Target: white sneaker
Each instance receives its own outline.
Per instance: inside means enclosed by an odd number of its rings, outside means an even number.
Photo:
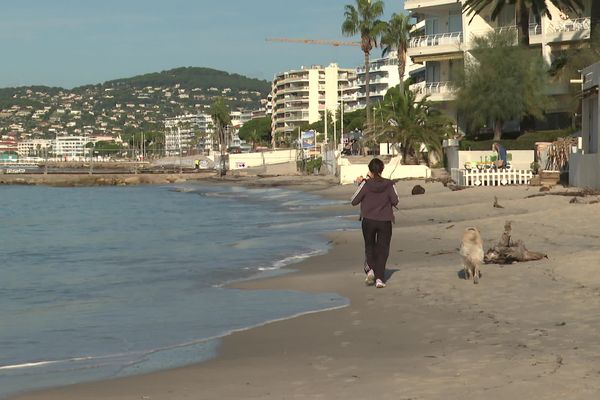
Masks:
[[[365,280],[365,284],[368,286],[371,286],[375,284],[375,277],[374,272],[373,270],[369,270],[369,272],[368,272]]]
[[[375,284],[376,288],[384,288],[386,286],[384,282],[382,280],[378,279],[377,279]]]

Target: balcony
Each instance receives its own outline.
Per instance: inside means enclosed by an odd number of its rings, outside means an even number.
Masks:
[[[285,122],[299,122],[308,121],[309,117],[309,113],[302,113],[292,114],[288,115],[286,114],[285,118],[282,120]]]
[[[590,38],[591,28],[591,18],[577,18],[577,19],[558,21],[552,21],[549,23],[548,30],[546,33],[546,41],[549,43],[553,43],[574,41],[588,39]]]
[[[377,90],[370,90],[369,96],[370,98],[379,97],[384,97],[387,92],[388,88],[383,88],[385,89]],[[357,99],[365,99],[366,97],[366,92],[362,91],[364,92],[357,92]]]
[[[391,80],[387,77],[384,78],[380,77],[370,77],[369,83],[374,85],[377,84],[388,84]],[[367,84],[366,83],[364,79],[360,79],[356,81],[359,86],[363,86]]]
[[[463,36],[462,32],[452,32],[450,33],[441,33],[416,37],[412,38],[409,43],[409,47],[407,53],[408,57],[422,57],[450,53],[462,52],[461,46],[463,42]]]
[[[282,81],[279,83],[287,84],[285,83],[308,82],[309,80],[308,75],[303,75],[305,76],[289,76],[287,77]]]
[[[301,92],[305,92],[309,91],[309,86],[304,86],[300,87],[288,87],[280,91],[278,91],[278,94],[285,94]]]
[[[498,33],[509,32],[515,32],[515,46],[517,43],[517,33],[518,29],[516,25],[507,25],[509,26],[491,27],[485,30],[480,30],[471,32],[472,35],[477,37],[484,36],[493,31]],[[537,23],[533,23],[529,25],[529,30],[530,44],[541,44],[543,40],[542,33],[542,25]]]
[[[422,8],[439,6],[448,5],[454,5],[458,2],[455,0],[405,0],[405,10],[417,10]]]
[[[455,95],[452,86],[452,82],[427,82],[423,81],[412,85],[408,88],[417,95],[417,101],[423,99],[423,97],[428,96],[428,100],[436,102],[447,101],[451,101],[455,99]]]
[[[297,112],[307,111],[308,108],[307,107],[299,106],[287,106],[287,104],[284,110],[286,113],[290,113]]]

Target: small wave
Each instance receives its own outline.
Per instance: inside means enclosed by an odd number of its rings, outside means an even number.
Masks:
[[[233,199],[244,198],[250,197],[246,194],[235,193],[215,192],[206,192],[202,194],[202,195],[206,197],[221,198],[229,198]]]
[[[0,370],[6,370],[26,368],[47,366],[49,365],[67,363],[74,362],[87,361],[95,359],[95,357],[88,356],[86,357],[78,357],[60,360],[54,360],[31,362],[19,364],[9,365],[0,366]],[[104,357],[97,357],[100,358],[106,358]]]
[[[273,266],[269,267],[258,267],[258,270],[261,271],[270,271],[279,269],[279,267]]]
[[[274,262],[271,266],[275,269],[284,267],[293,264],[298,263],[308,258],[313,257],[319,255],[325,254],[325,250],[314,250],[312,251],[295,255],[289,256],[285,258]]]

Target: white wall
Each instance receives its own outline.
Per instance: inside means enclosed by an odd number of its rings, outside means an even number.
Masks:
[[[297,157],[297,150],[293,149],[286,150],[278,150],[266,152],[231,154],[229,156],[229,168],[232,170],[241,169],[260,166],[270,164],[286,163],[292,161],[296,161]]]
[[[424,165],[401,165],[398,157],[392,159],[389,163],[385,165],[382,176],[389,179],[422,178],[427,178],[431,176],[431,169]],[[354,183],[355,179],[360,176],[366,177],[368,173],[368,164],[351,164],[347,163],[339,166],[340,176],[340,183],[341,185]]]
[[[524,170],[529,170],[534,159],[534,150],[507,150],[507,153],[512,155],[512,160],[510,164],[513,169]],[[485,157],[488,157],[488,160],[493,156],[497,155],[495,151],[489,150],[491,151],[458,151],[458,168],[463,170],[465,163],[475,161],[485,160]]]

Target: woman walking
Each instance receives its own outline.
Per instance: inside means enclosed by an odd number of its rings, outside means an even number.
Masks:
[[[365,246],[365,261],[364,270],[367,276],[365,281],[367,285],[374,285],[379,289],[385,287],[385,267],[389,253],[389,249],[392,233],[392,223],[394,219],[393,209],[399,202],[398,196],[392,181],[381,176],[384,168],[383,162],[379,158],[375,158],[368,163],[369,173],[366,179],[361,176],[356,181],[361,184],[350,200],[353,206],[360,204],[360,215],[362,222],[362,229]]]

